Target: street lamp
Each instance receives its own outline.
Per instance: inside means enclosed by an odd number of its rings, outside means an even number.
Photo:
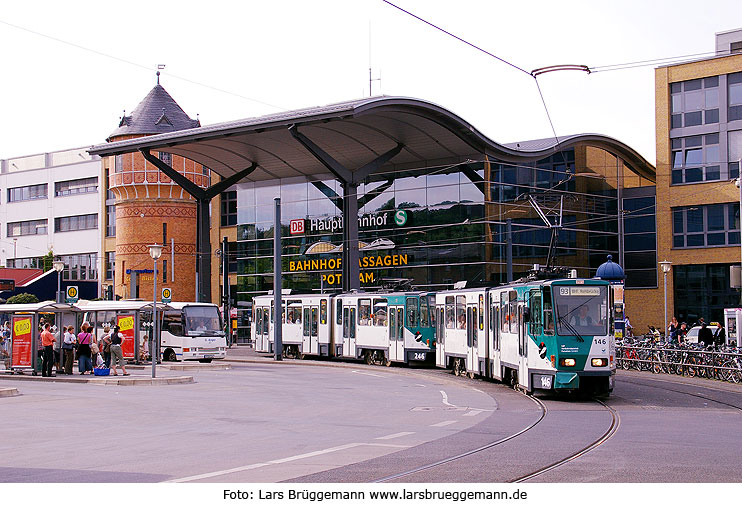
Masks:
[[[53,268],[57,273],[57,286],[56,303],[62,303],[61,288],[61,273],[64,269],[65,265],[63,261],[58,260],[53,262]]]
[[[667,311],[667,275],[671,268],[672,263],[666,260],[659,263],[659,264],[664,275],[664,319],[665,337],[667,341],[668,318]]]
[[[149,249],[149,254],[154,261],[153,286],[153,329],[151,343],[152,378],[156,378],[157,346],[156,340],[157,334],[157,311],[156,307],[157,299],[157,261],[160,257],[164,246],[156,244],[148,245]]]

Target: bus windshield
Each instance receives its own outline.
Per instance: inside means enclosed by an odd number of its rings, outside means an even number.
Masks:
[[[186,306],[184,309],[184,317],[186,326],[185,333],[188,336],[217,335],[224,335],[221,325],[221,318],[217,307],[213,306]]]
[[[556,308],[556,323],[557,334],[561,336],[585,336],[606,335],[608,330],[607,323],[607,286],[577,285],[554,285],[553,290],[553,296]]]

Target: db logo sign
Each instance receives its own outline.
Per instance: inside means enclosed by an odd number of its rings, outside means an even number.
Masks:
[[[294,235],[297,234],[302,234],[306,231],[304,230],[305,226],[305,222],[304,219],[295,219],[290,221],[290,234]]]

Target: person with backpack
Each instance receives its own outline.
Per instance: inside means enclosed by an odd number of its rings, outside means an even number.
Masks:
[[[111,368],[114,376],[118,375],[117,370],[118,365],[121,369],[124,376],[130,375],[125,368],[125,362],[121,345],[123,341],[120,333],[120,329],[118,325],[115,325],[110,337]]]

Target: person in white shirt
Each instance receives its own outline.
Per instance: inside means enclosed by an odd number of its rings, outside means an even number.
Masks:
[[[64,328],[62,348],[64,355],[64,368],[62,373],[70,375],[72,374],[72,369],[74,357],[74,345],[76,341],[76,337],[74,333],[74,327],[72,326]]]

